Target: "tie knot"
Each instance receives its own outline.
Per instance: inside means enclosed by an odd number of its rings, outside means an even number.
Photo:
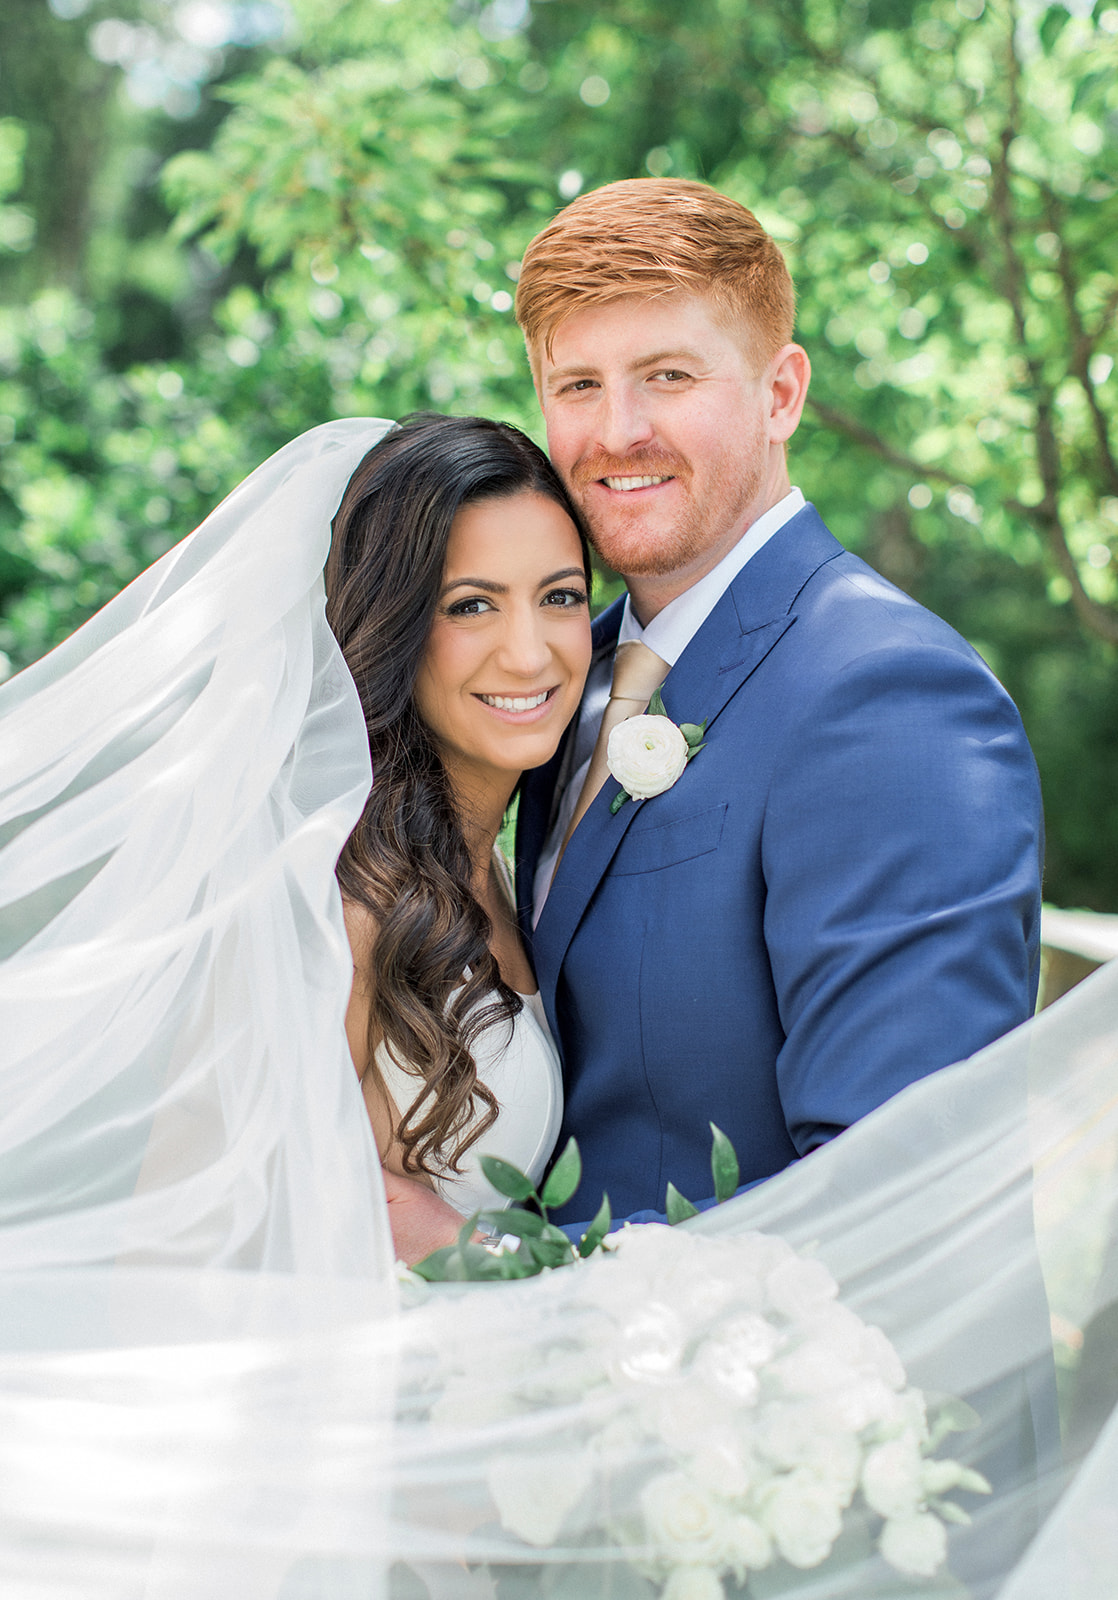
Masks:
[[[611,685],[610,698],[628,700],[647,705],[654,693],[662,686],[670,670],[669,665],[646,645],[636,640],[620,643],[615,652]]]

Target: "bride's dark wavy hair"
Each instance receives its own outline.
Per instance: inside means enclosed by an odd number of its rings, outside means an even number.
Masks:
[[[452,523],[463,506],[531,491],[562,506],[578,532],[589,581],[589,548],[579,515],[546,455],[517,429],[487,419],[419,413],[407,417],[367,453],[348,484],[335,518],[326,572],[327,617],[358,689],[368,732],[374,782],[362,816],[341,853],[336,872],[343,896],[367,908],[378,926],[367,973],[371,994],[369,1071],[382,1042],[396,1062],[418,1080],[413,1102],[402,1112],[399,1134],[404,1170],[430,1174],[445,1167],[457,1172],[463,1153],[497,1116],[496,1097],[478,1078],[472,1049],[483,1030],[503,1021],[510,1027],[522,1001],[503,981],[489,947],[491,922],[471,891],[471,862],[448,780],[433,737],[417,712],[413,691],[440,596]]]

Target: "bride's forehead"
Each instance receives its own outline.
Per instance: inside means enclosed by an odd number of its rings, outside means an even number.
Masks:
[[[581,553],[577,531],[567,512],[555,501],[535,491],[525,490],[512,495],[475,501],[461,508],[455,517],[448,540],[445,564],[447,573],[477,569],[478,562],[508,568],[534,563],[540,556],[550,557],[556,550],[572,551],[581,567]]]

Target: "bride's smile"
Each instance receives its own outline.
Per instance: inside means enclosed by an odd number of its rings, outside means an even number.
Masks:
[[[531,490],[469,503],[456,515],[448,543],[443,584],[416,684],[416,707],[436,739],[448,770],[456,779],[490,777],[503,784],[526,768],[540,765],[552,755],[560,734],[577,707],[590,656],[590,637],[587,583],[578,533],[563,508],[550,498]]]

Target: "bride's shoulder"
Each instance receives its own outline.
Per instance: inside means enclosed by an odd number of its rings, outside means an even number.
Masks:
[[[373,948],[379,933],[379,923],[368,907],[343,895],[342,903],[345,926],[351,950],[355,971],[364,978],[367,974]]]

